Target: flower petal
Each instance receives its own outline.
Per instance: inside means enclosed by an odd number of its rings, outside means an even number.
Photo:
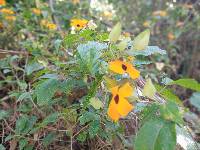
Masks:
[[[127,72],[132,79],[136,79],[140,76],[140,72],[132,66],[130,67],[128,67]]]
[[[121,98],[120,97],[119,102],[117,105],[117,112],[123,117],[124,117],[133,109],[133,105],[128,102],[125,98]]]
[[[123,62],[119,60],[116,60],[109,63],[109,69],[114,72],[120,74],[124,74],[125,73],[125,69],[124,71],[122,67],[123,63]]]
[[[128,82],[124,84],[119,90],[119,95],[122,97],[128,97],[132,95],[133,89]]]
[[[109,105],[107,114],[108,114],[109,117],[114,121],[118,121],[120,117],[120,116],[117,110],[117,105],[114,100],[115,99],[112,99]]]

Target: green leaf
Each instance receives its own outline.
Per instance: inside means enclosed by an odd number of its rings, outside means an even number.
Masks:
[[[91,73],[93,75],[94,75],[98,72],[100,65],[100,58],[102,54],[102,50],[107,48],[108,47],[107,44],[95,42],[93,41],[91,41],[85,44],[80,44],[77,49],[78,51],[77,57],[78,59],[79,68],[84,72]]]
[[[119,38],[121,34],[121,29],[122,31],[121,27],[122,29],[121,23],[117,23],[112,29],[109,35],[109,41],[115,43]]]
[[[53,143],[53,141],[56,137],[56,133],[53,132],[53,133],[46,134],[48,135],[44,137],[42,143],[45,145],[43,146],[48,146],[52,141]]]
[[[28,143],[29,142],[25,139],[20,139],[19,144],[19,149],[21,150],[25,149],[24,148]]]
[[[146,122],[145,123],[140,129],[136,137],[135,142],[135,150],[174,150],[176,145],[176,136],[175,127],[174,123],[170,122],[167,122],[158,118],[152,120],[150,120]]]
[[[98,132],[100,128],[100,122],[96,120],[94,121],[92,121],[89,125],[89,130],[88,128],[90,138],[94,138],[94,137]]]
[[[159,48],[160,47],[154,46],[147,46],[145,50],[137,51],[131,50],[133,51],[127,51],[128,54],[132,56],[141,56],[139,55],[144,56],[149,56],[154,54],[158,54],[165,55],[166,53],[166,51]]]
[[[31,116],[29,117],[25,115],[21,116],[16,122],[16,125],[15,130],[16,134],[27,134],[33,127],[37,120],[37,117],[35,116]]]
[[[153,119],[157,117],[156,114],[157,113],[159,109],[159,105],[158,105],[154,103],[155,104],[150,105],[147,105],[143,110],[141,114],[142,118],[141,123],[142,125],[145,121],[146,122],[149,120]]]
[[[6,149],[1,143],[0,146],[0,150],[6,150]]]
[[[178,124],[183,124],[183,120],[181,114],[180,115],[178,107],[175,103],[168,101],[166,104],[160,105],[160,112],[162,117],[166,120],[168,120],[176,122]]]
[[[169,89],[163,87],[157,84],[155,86],[160,95],[162,96],[168,101],[174,102],[180,105],[182,105],[182,101],[180,100],[178,96],[177,96]]]
[[[36,62],[32,62],[32,63],[27,64],[25,70],[25,71],[27,75],[31,75],[32,73],[41,69],[44,68],[41,64]]]
[[[103,107],[103,103],[97,98],[94,97],[90,99],[90,105],[91,105],[96,109],[104,108]]]
[[[74,45],[73,44],[77,42],[79,38],[79,35],[77,34],[68,34],[64,39],[64,44],[66,47],[70,47]]]
[[[189,100],[190,100],[190,103],[200,111],[200,93],[198,92],[194,92],[196,93],[193,93]]]
[[[80,125],[83,125],[88,122],[96,120],[100,120],[100,116],[92,112],[85,112],[85,113],[81,115],[79,119],[80,123]]]
[[[170,122],[166,122],[168,123],[165,123],[163,127],[161,129],[157,138],[156,145],[155,143],[155,148],[153,149],[158,150],[175,150],[176,144],[176,134],[175,123]]]
[[[0,110],[0,120],[7,119],[5,118],[9,117],[10,112],[9,114],[9,112],[4,110]]]
[[[192,79],[178,79],[180,80],[173,81],[167,84],[170,85],[177,85],[181,86],[185,88],[187,88],[198,91],[200,92],[200,82],[199,84],[196,80]]]
[[[84,131],[82,132],[77,136],[77,140],[81,142],[84,142],[86,140],[87,136],[87,133],[88,132]]]
[[[150,78],[148,79],[147,79],[145,84],[144,87],[143,92],[142,90],[143,95],[152,99],[153,99],[156,92],[156,90]]]
[[[150,30],[148,29],[142,32],[134,39],[133,44],[133,50],[145,50],[147,47],[149,42],[150,34]]]
[[[43,121],[41,125],[44,126],[48,125],[50,123],[56,123],[57,120],[60,114],[56,112],[54,113],[53,113],[46,117]]]
[[[40,106],[45,105],[49,104],[48,103],[52,98],[57,90],[58,90],[59,86],[59,81],[55,79],[49,79],[47,80],[46,80],[42,83],[37,86],[35,90],[37,97],[37,104]]]
[[[25,99],[32,99],[31,94],[30,92],[24,92],[26,93],[22,93],[17,100],[17,102],[21,101]]]

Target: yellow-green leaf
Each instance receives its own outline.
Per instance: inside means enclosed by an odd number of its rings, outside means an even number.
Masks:
[[[121,34],[121,23],[117,23],[112,29],[109,35],[109,41],[115,43],[119,38]]]
[[[133,44],[133,50],[145,50],[147,47],[149,42],[150,34],[150,30],[148,29],[142,32],[134,39]]]
[[[148,97],[152,99],[153,99],[156,92],[156,89],[153,84],[151,80],[152,79],[148,79],[147,78],[146,83],[142,92],[144,96]]]
[[[103,103],[98,99],[94,97],[90,99],[90,104],[96,109],[104,108],[103,107]]]
[[[110,89],[116,86],[117,86],[117,81],[114,80],[108,77],[104,76],[103,78],[104,78],[107,88]]]
[[[127,47],[127,40],[122,40],[118,45],[117,43],[117,48],[122,51],[123,50]]]

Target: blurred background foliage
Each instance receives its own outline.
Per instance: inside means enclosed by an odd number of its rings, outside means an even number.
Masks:
[[[51,73],[51,70],[57,70],[51,63],[63,67],[63,63],[59,64],[58,60],[63,61],[67,60],[65,49],[61,42],[68,35],[75,32],[70,25],[70,20],[74,18],[80,18],[88,20],[93,20],[98,26],[96,30],[103,33],[99,36],[100,42],[107,38],[107,33],[103,34],[106,31],[110,31],[113,26],[117,22],[122,22],[123,34],[126,37],[134,37],[146,28],[150,28],[151,32],[150,45],[156,45],[167,51],[168,55],[161,55],[154,57],[148,57],[149,61],[145,61],[146,65],[139,68],[145,73],[145,72],[155,81],[164,82],[164,79],[171,79],[175,80],[183,77],[192,78],[200,82],[200,0],[7,0],[7,5],[4,7],[10,9],[15,13],[5,13],[1,12],[0,19],[0,68],[3,73],[0,72],[1,80],[0,85],[2,85],[0,91],[0,96],[3,100],[8,99],[7,95],[14,97],[16,93],[12,93],[14,90],[23,91],[31,86],[23,82],[17,77],[23,74],[23,70],[20,70],[20,67],[27,63],[28,59],[32,65],[26,71],[27,75],[42,68],[40,64],[47,67],[43,71],[36,73],[33,79],[32,83],[46,71]],[[191,110],[192,114],[187,114],[186,119],[195,124],[194,130],[197,135],[200,133],[199,126],[197,125],[200,113],[199,108],[199,104],[194,100],[199,98],[199,93],[192,93],[192,91],[176,87],[173,87],[175,93],[183,100],[183,104]],[[65,40],[66,43],[69,44],[69,48],[74,49],[73,36],[69,43]],[[27,58],[22,56],[27,56],[27,52],[32,54],[35,57]],[[81,35],[89,41],[88,32]],[[53,131],[47,138],[51,139],[55,134]],[[83,134],[78,138],[84,139],[87,134]],[[17,89],[13,85],[13,81],[18,84]],[[2,107],[9,107],[4,102]],[[197,141],[200,141],[199,136],[195,136]],[[31,81],[32,79],[29,75],[27,80]],[[120,131],[119,126],[113,127]],[[6,58],[7,55],[11,55],[13,57]],[[56,120],[56,114],[54,114],[53,119]],[[14,69],[10,69],[9,62],[11,65]],[[25,108],[20,108],[24,111],[28,110]],[[31,118],[33,123],[36,118]],[[27,121],[27,115],[23,119]],[[19,79],[16,82],[13,78]],[[6,80],[6,86],[3,85]],[[20,142],[23,145],[25,141]],[[38,63],[34,63],[36,59]]]

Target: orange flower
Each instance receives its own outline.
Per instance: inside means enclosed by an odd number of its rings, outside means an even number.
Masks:
[[[13,15],[14,13],[14,11],[10,9],[4,8],[0,10],[1,13],[8,15]]]
[[[76,30],[80,30],[85,27],[86,27],[86,26],[88,22],[87,20],[83,19],[72,19],[71,22],[71,26],[75,28]]]
[[[6,1],[4,0],[0,0],[0,6],[6,5]]]
[[[41,10],[36,8],[34,8],[32,9],[32,13],[34,13],[36,15],[40,15],[41,14]]]
[[[109,69],[114,72],[120,74],[128,73],[131,78],[134,79],[138,78],[140,76],[140,72],[133,67],[132,64],[125,62],[124,62],[120,60],[115,60],[109,63]]]
[[[174,40],[175,38],[174,34],[170,32],[170,34],[169,32],[167,36],[170,41]]]
[[[51,30],[56,30],[57,28],[56,24],[52,23],[48,23],[47,22],[46,27]]]
[[[166,11],[158,10],[159,11],[154,11],[153,14],[155,16],[159,16],[163,17],[167,16],[167,12]]]
[[[8,21],[15,21],[16,19],[16,17],[14,16],[7,16],[4,18]]]
[[[107,113],[110,118],[114,121],[118,121],[120,117],[124,117],[128,115],[129,112],[133,109],[133,105],[129,103],[127,99],[126,98],[132,95],[133,88],[128,84],[130,83],[127,83],[120,87],[118,86],[112,88],[111,90],[112,94],[112,98],[108,108],[108,112]]]
[[[143,24],[144,27],[150,27],[150,22],[149,21],[145,21]]]
[[[75,5],[81,2],[79,1],[81,0],[72,0],[72,3]]]

